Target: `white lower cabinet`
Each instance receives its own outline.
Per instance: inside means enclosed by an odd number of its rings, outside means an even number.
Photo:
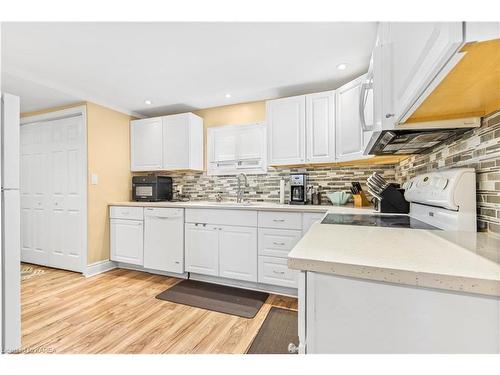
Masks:
[[[499,329],[499,299],[488,296],[414,287],[313,272],[307,272],[306,277],[302,277],[299,286],[299,326],[300,348],[308,354],[379,354],[418,353],[432,354],[499,353],[498,333]],[[482,317],[477,319],[471,317]]]
[[[195,223],[185,223],[185,251],[186,271],[213,276],[219,276],[219,227],[214,225],[201,224]]]
[[[259,239],[258,244],[259,249],[258,251],[260,255],[279,257],[287,257],[289,253],[295,245],[300,240],[302,233],[300,230],[285,230],[279,229],[259,228]]]
[[[258,265],[258,270],[259,276],[258,281],[262,283],[292,288],[298,288],[298,271],[289,269],[287,265],[287,258],[272,257],[264,256],[259,256]]]
[[[212,276],[218,276],[238,280],[257,282],[257,228],[253,227],[233,226],[226,226],[196,223],[185,223],[185,236],[186,270],[194,273]]]
[[[233,226],[221,226],[219,236],[219,276],[233,279],[257,282],[257,228]]]
[[[112,219],[110,221],[110,258],[114,261],[138,265],[143,265],[143,220]]]

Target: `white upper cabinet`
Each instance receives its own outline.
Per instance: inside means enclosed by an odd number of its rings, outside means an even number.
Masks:
[[[203,170],[203,119],[191,113],[185,113],[176,115],[168,116],[163,117],[163,169],[169,170],[176,169],[180,169]]]
[[[306,163],[335,162],[335,91],[329,91],[306,95]]]
[[[364,133],[361,122],[360,111],[360,99],[365,101],[363,109],[368,114],[373,113],[373,95],[361,97],[361,90],[362,86],[366,81],[366,75],[363,75],[336,90],[336,120],[335,124],[336,140],[336,157],[337,161],[341,161],[354,160],[363,158],[364,146]],[[372,119],[365,115],[365,122],[372,122]]]
[[[148,119],[136,120],[130,122],[131,152],[131,171],[152,171],[162,169],[163,157],[163,148],[162,144],[163,134],[163,122],[161,118],[152,118]]]
[[[256,124],[236,125],[231,125],[209,128],[207,132],[208,146],[208,175],[225,175],[238,174],[242,172],[258,174],[267,172],[266,141],[266,128],[261,122]]]
[[[267,101],[267,111],[268,163],[271,165],[288,165],[301,164],[305,162],[306,122],[305,111],[306,113],[306,99],[304,95]]]
[[[237,157],[237,146],[236,141],[237,133],[232,129],[227,129],[224,127],[220,128],[208,129],[209,135],[209,162],[218,162],[235,161]]]
[[[203,119],[191,113],[180,114],[149,119],[131,121],[131,171],[176,170],[180,169],[203,170]]]
[[[393,104],[393,112],[384,115],[393,118],[395,123],[404,122],[425,98],[421,96],[454,54],[461,46],[464,40],[463,22],[393,22],[381,25],[381,42],[384,47],[389,49],[389,58],[385,60],[383,64],[389,64],[387,68],[392,72],[392,83],[391,87]],[[447,64],[449,69],[454,65]],[[390,84],[390,80],[386,80],[387,84]]]

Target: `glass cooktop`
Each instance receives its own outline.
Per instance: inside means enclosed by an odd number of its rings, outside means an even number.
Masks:
[[[364,214],[331,214],[327,214],[325,218],[321,222],[321,224],[353,225],[364,226],[391,227],[414,229],[432,229],[436,230],[440,229],[406,215],[384,215],[376,214],[372,215]]]

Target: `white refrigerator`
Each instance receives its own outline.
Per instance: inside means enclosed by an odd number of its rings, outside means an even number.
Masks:
[[[18,97],[2,93],[0,110],[1,126],[0,152],[1,162],[1,265],[0,269],[1,283],[1,330],[2,352],[8,352],[21,348],[20,271],[20,171],[20,102]]]

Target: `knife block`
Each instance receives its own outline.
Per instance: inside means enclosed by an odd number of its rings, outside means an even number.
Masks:
[[[362,191],[358,194],[353,195],[354,201],[354,206],[358,208],[364,207],[371,206],[371,204],[370,202],[363,191]]]

